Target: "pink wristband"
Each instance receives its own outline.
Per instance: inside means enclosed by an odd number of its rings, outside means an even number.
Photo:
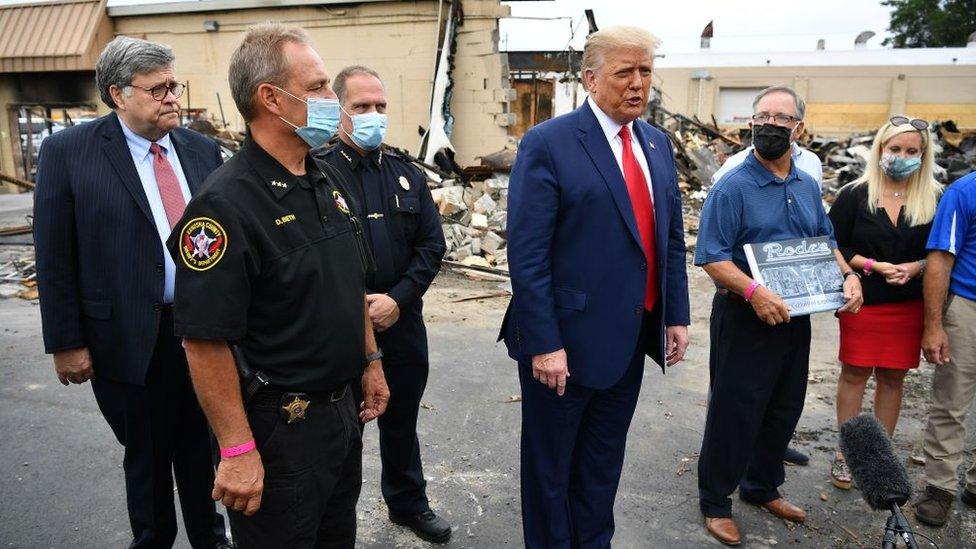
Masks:
[[[230,458],[245,454],[255,449],[256,445],[255,441],[252,439],[242,444],[237,446],[226,448],[221,448],[220,453],[222,458]]]
[[[750,285],[744,292],[743,296],[746,301],[749,301],[753,295],[755,291],[760,285],[755,279]]]
[[[871,273],[871,268],[876,261],[870,258],[865,261],[865,263],[863,267],[863,271],[865,275],[870,275]]]

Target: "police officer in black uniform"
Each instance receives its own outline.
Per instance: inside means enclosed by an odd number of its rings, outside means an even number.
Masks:
[[[339,111],[321,58],[310,46],[305,31],[276,25],[252,27],[231,58],[229,79],[234,98],[250,129],[242,150],[210,176],[202,191],[189,203],[168,244],[177,266],[174,333],[183,337],[194,387],[218,442],[221,455],[212,496],[227,505],[235,543],[242,548],[354,547],[356,539],[356,504],[360,493],[362,448],[360,424],[382,414],[389,396],[365,304],[366,249],[357,220],[348,208],[342,181],[332,168],[307,153],[334,135]],[[361,382],[365,398],[358,415],[350,384]]]
[[[375,270],[367,278],[367,300],[378,343],[384,354],[385,372],[393,396],[385,415],[378,420],[382,468],[381,488],[393,522],[408,526],[423,540],[446,543],[451,537],[451,526],[431,510],[427,498],[416,429],[420,402],[427,382],[429,369],[427,339],[422,313],[422,298],[438,271],[446,249],[439,214],[421,172],[395,152],[381,148],[386,126],[386,97],[379,75],[368,67],[354,66],[342,70],[336,77],[333,86],[343,108],[339,133],[340,142],[320,156],[338,170],[349,184],[356,212],[365,224],[365,231],[375,263]]]

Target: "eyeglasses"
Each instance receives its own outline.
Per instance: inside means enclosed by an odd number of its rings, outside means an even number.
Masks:
[[[760,124],[764,124],[772,120],[778,125],[784,126],[796,122],[800,122],[799,118],[793,116],[781,114],[775,115],[771,115],[763,113],[755,114],[751,117],[754,122]]]
[[[169,83],[164,83],[148,88],[131,84],[129,86],[141,89],[149,93],[153,99],[160,102],[164,100],[168,93],[172,93],[176,99],[177,98],[181,97],[187,87],[185,83],[171,82]]]
[[[914,119],[899,115],[891,117],[889,121],[893,126],[900,126],[906,124],[910,124],[914,128],[921,131],[923,130],[927,130],[929,126],[928,122],[922,119],[914,118]]]

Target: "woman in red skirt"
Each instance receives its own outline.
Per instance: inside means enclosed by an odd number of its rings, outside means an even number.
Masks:
[[[862,177],[841,189],[829,214],[840,250],[851,267],[862,273],[864,305],[858,314],[840,314],[840,359],[842,366],[836,403],[838,426],[860,413],[866,385],[873,373],[875,380],[874,413],[889,435],[893,435],[901,407],[903,383],[908,370],[919,367],[923,326],[922,277],[925,267],[926,243],[941,190],[933,175],[933,151],[927,122],[896,115],[878,131],[873,143],[867,169]],[[838,448],[831,470],[832,483],[840,489],[850,489],[852,478],[843,455]]]

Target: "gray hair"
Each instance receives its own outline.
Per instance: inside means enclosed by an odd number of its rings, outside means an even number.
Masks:
[[[254,96],[261,83],[268,83],[283,87],[287,82],[289,69],[287,60],[282,51],[282,46],[286,43],[308,44],[310,40],[306,31],[297,27],[289,27],[275,23],[268,23],[251,27],[231,57],[229,65],[229,84],[234,101],[245,122],[251,121],[256,115]]]
[[[638,27],[628,26],[613,26],[598,31],[588,36],[585,43],[581,66],[582,71],[591,70],[596,71],[604,64],[606,53],[612,49],[635,47],[645,49],[652,58],[661,41],[647,30]]]
[[[755,98],[752,105],[754,112],[762,98],[773,93],[785,93],[789,95],[794,99],[796,116],[799,120],[803,120],[805,115],[805,103],[792,88],[785,86],[771,86],[762,90]]]
[[[123,89],[130,86],[134,76],[172,67],[176,59],[171,48],[161,44],[125,36],[118,36],[107,44],[99,56],[95,68],[95,82],[102,101],[113,110],[117,107],[110,93],[110,89],[113,85]]]
[[[349,77],[359,74],[364,74],[372,76],[378,79],[382,84],[382,80],[378,72],[368,67],[361,65],[353,65],[344,68],[335,76],[332,88],[338,99],[340,104],[344,104],[347,91],[346,86],[346,82]]]

